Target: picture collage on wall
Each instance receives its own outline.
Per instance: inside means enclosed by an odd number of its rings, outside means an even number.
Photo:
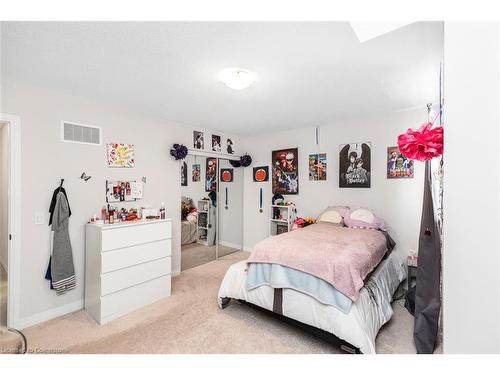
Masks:
[[[414,178],[414,165],[413,161],[407,158],[399,152],[399,147],[396,146],[392,147],[387,147],[387,179],[410,178]]]
[[[216,192],[217,188],[216,189],[217,183],[217,158],[215,158],[209,157],[211,158],[206,158],[206,170],[205,177],[206,175],[205,184],[205,190],[206,192],[210,192],[212,191]]]
[[[272,187],[273,195],[277,193],[295,195],[299,193],[298,154],[298,148],[292,148],[288,149],[278,150],[272,152]]]
[[[326,153],[320,153],[316,154],[309,154],[309,181],[325,181],[327,178],[327,158]]]
[[[212,134],[210,138],[206,141],[209,142],[207,150],[215,152],[231,154],[231,155],[235,153],[235,144],[233,139],[228,137],[224,139],[222,136],[216,134]],[[193,131],[193,148],[199,150],[205,150],[205,136],[204,132],[200,131]]]
[[[339,149],[339,187],[343,188],[350,187],[369,188],[371,180],[371,142],[364,142],[362,143],[353,143],[340,145]]]

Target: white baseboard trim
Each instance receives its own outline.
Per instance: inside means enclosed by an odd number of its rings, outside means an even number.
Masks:
[[[251,252],[252,251],[252,247],[248,246],[244,246],[243,250],[249,252]]]
[[[180,269],[175,269],[177,270],[172,270],[172,276],[176,276],[180,275],[181,271]]]
[[[237,244],[224,241],[220,241],[219,244],[223,246],[225,246],[236,249],[242,249],[242,245],[241,244]]]
[[[52,309],[41,312],[25,318],[20,319],[19,329],[23,329],[61,316],[68,314],[72,312],[80,310],[84,308],[84,300],[82,299],[69,304],[68,304]]]

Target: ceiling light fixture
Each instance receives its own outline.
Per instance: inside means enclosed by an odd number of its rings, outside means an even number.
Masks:
[[[223,82],[227,86],[232,89],[237,90],[242,90],[247,88],[254,83],[257,79],[256,73],[250,71],[245,69],[239,68],[228,68],[221,71],[218,76],[219,80]]]

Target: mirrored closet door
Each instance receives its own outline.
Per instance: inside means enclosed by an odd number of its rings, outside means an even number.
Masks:
[[[219,198],[218,211],[217,241],[218,245],[217,250],[217,257],[221,258],[237,251],[243,250],[243,172],[244,168],[234,168],[227,159],[219,159],[219,179],[218,194]]]
[[[195,267],[226,256],[242,249],[243,235],[243,168],[234,168],[227,159],[189,154],[180,164],[181,204],[181,271]]]

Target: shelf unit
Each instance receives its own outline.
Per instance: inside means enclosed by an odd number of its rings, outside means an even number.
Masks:
[[[293,204],[291,205],[270,205],[269,230],[269,235],[272,236],[280,234],[286,232],[290,231],[293,223],[296,217],[296,208]]]
[[[198,212],[197,227],[197,243],[208,246],[208,238],[212,238],[211,234],[215,229],[212,222],[210,215],[212,204],[210,200],[198,200],[197,205]]]

